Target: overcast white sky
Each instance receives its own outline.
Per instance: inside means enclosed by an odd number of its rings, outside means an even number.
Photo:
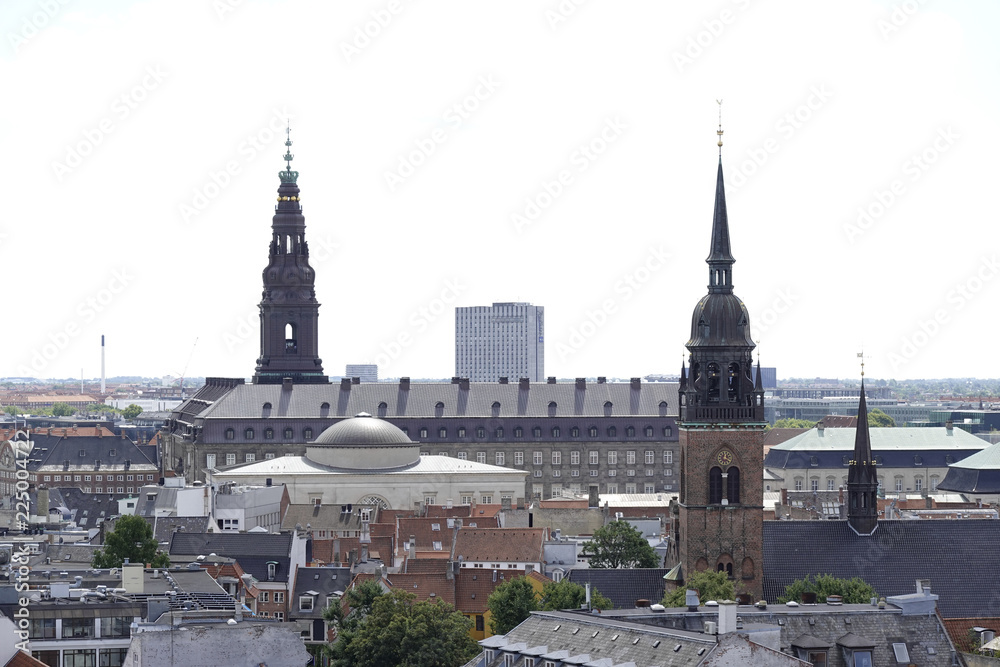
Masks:
[[[108,336],[107,374],[251,376],[258,353],[257,313],[284,140],[284,119],[289,116],[321,311],[320,352],[328,375],[341,375],[346,363],[380,362],[382,377],[450,377],[454,372],[454,307],[518,300],[546,307],[546,375],[623,377],[678,372],[694,306],[704,293],[715,181],[718,97],[723,99],[725,169],[736,289],[754,320],[764,366],[777,366],[779,377],[858,377],[856,352],[864,346],[869,377],[999,377],[1000,358],[990,346],[1000,320],[997,210],[999,6],[992,2],[755,1],[679,2],[440,2],[283,2],[263,0],[132,1],[4,0],[0,20],[0,75],[5,91],[0,178],[6,187],[0,242],[7,310],[0,376],[98,377],[101,334]]]

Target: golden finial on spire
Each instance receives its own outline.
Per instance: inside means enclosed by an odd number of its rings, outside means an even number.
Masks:
[[[861,374],[862,380],[864,377],[864,365],[865,367],[863,348],[862,351],[857,353],[857,357],[862,360],[860,362],[861,368]]]
[[[721,156],[721,148],[723,144],[722,139],[723,133],[721,121],[721,117],[722,99],[716,99],[719,106],[719,128],[717,132],[718,138],[718,143],[720,158]]]

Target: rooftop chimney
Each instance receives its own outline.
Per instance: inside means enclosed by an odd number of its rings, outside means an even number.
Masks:
[[[606,384],[607,380],[606,376],[598,376],[597,379],[597,383],[600,384]]]
[[[362,379],[358,376],[353,376],[355,377],[351,377],[351,383],[354,384],[360,384]]]
[[[737,631],[737,602],[730,600],[719,601],[719,615],[718,630],[719,636]]]
[[[630,382],[631,388],[636,389],[640,388],[641,382],[641,378],[639,377],[632,377],[631,379],[630,377]]]
[[[345,390],[350,390],[352,382],[351,379],[352,378],[344,377],[341,380],[341,390],[347,389]]]
[[[546,380],[547,384],[556,384],[556,377],[554,376],[548,376]]]
[[[947,420],[945,424],[946,432],[947,436],[953,436],[954,424],[952,420]]]
[[[522,376],[519,380],[519,389],[528,389],[530,386],[530,379]]]
[[[410,385],[410,377],[401,377],[399,381],[399,388],[403,390],[408,390]]]
[[[509,378],[506,376],[500,376],[499,379],[499,384],[505,385],[509,383]]]
[[[824,437],[825,426],[823,422],[824,421],[819,421],[816,425],[819,437]]]
[[[586,387],[586,378],[576,378],[575,382],[577,390],[578,389],[585,389]]]
[[[291,377],[286,377],[282,379],[282,391],[288,391],[292,390],[293,384]]]
[[[468,390],[470,382],[469,378],[459,378],[459,390]]]

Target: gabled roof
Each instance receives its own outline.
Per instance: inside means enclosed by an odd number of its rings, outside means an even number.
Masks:
[[[455,605],[455,578],[450,578],[444,573],[439,574],[431,573],[409,574],[396,573],[386,575],[386,579],[391,583],[394,588],[415,594],[418,600],[440,600],[452,605]]]
[[[352,576],[349,568],[339,567],[302,567],[297,570],[294,584],[293,597],[289,606],[290,611],[289,618],[322,618],[322,613],[328,597],[335,594],[342,595],[349,587]],[[299,598],[311,594],[314,598],[312,610],[300,610]]]
[[[29,465],[29,469],[58,472],[64,469],[67,461],[71,471],[77,472],[82,470],[98,473],[107,468],[113,468],[120,472],[128,462],[130,469],[140,470],[144,473],[156,471],[156,466],[130,439],[117,437],[71,436],[64,437],[32,434],[31,438],[34,443],[33,453],[48,449],[39,463]],[[96,469],[94,464],[100,460],[101,468]]]
[[[410,536],[414,537],[416,551],[436,551],[450,554],[456,530],[448,525],[449,518],[423,517],[397,518],[397,531],[396,538],[397,552],[401,554],[408,550]]]
[[[989,566],[988,556],[1000,542],[1000,521],[928,520],[888,520],[880,522],[872,535],[860,536],[851,529],[846,521],[765,521],[763,536],[764,597],[770,602],[777,601],[787,585],[808,575],[830,574],[842,578],[859,577],[873,586],[879,595],[889,596],[913,593],[917,579],[930,579],[934,594],[939,595],[938,610],[942,617],[1000,616],[1000,597],[989,593],[1000,589],[1000,570]]]
[[[455,540],[454,557],[457,561],[460,558],[467,562],[485,561],[529,563],[539,563],[543,561],[543,542],[546,530],[539,528],[463,528],[459,530]]]
[[[462,568],[455,574],[455,603],[456,609],[464,613],[485,613],[489,595],[500,585],[524,575],[523,570],[505,568],[496,570],[481,568]]]
[[[644,599],[653,604],[660,603],[665,593],[665,585],[664,576],[671,570],[663,568],[609,569],[587,568],[575,568],[568,571],[568,580],[581,585],[588,583],[611,601],[615,609],[633,609],[637,600]]]

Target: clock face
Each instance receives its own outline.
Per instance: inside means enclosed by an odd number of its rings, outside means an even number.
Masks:
[[[727,466],[731,464],[733,460],[733,455],[730,451],[726,450],[722,450],[717,456],[717,462],[721,465]]]

